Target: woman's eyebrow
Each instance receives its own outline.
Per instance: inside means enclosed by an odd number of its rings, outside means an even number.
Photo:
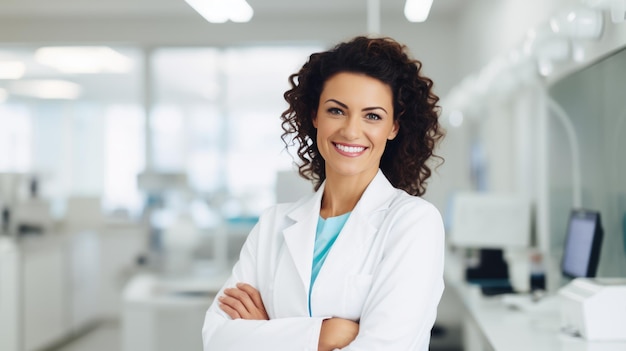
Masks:
[[[329,99],[325,101],[325,103],[332,102],[333,102],[341,106],[342,108],[347,109],[348,109],[348,106],[345,104],[335,99]],[[367,107],[362,109],[362,111],[370,111],[374,110],[379,109],[383,111],[387,114],[389,113],[382,107],[376,106],[372,106],[374,107]]]
[[[373,107],[368,107],[361,110],[364,111],[368,111],[375,110],[379,109],[383,111],[387,114],[389,113],[382,107],[375,106]]]
[[[339,105],[345,109],[348,109],[348,106],[345,104],[337,100],[333,99],[329,99],[325,101],[325,103],[332,102],[333,102]]]

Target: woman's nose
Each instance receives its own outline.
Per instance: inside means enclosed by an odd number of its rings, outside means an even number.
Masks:
[[[360,120],[359,120],[358,116],[349,115],[345,120],[344,124],[342,128],[342,135],[349,140],[353,140],[359,137],[361,130]]]

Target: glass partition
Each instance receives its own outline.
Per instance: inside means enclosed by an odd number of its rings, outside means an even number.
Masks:
[[[0,173],[17,174],[23,178],[38,178],[40,196],[51,201],[54,213],[58,218],[64,214],[64,200],[71,196],[93,196],[102,198],[104,208],[111,212],[117,209],[138,213],[143,202],[136,186],[136,175],[143,167],[143,109],[141,105],[141,69],[142,55],[140,50],[126,47],[70,47],[64,46],[36,47],[14,46],[0,48]],[[25,194],[0,194],[0,202],[16,201]]]
[[[549,91],[550,96],[560,105],[573,125],[580,152],[580,165],[582,207],[600,211],[605,234],[600,257],[598,276],[626,276],[626,247],[624,243],[626,232],[626,107],[624,101],[624,89],[626,82],[626,50],[621,50],[588,67],[566,77],[552,85]],[[560,254],[565,237],[568,216],[573,204],[572,194],[578,190],[574,188],[571,143],[562,124],[555,118],[549,118],[549,176],[551,239],[552,252]]]
[[[181,172],[186,173],[192,192],[210,198],[218,195],[227,197],[228,206],[223,207],[228,216],[256,216],[265,208],[275,202],[275,182],[277,171],[291,168],[292,159],[282,150],[280,115],[287,107],[282,94],[289,88],[288,76],[298,70],[312,52],[319,51],[319,47],[299,46],[253,46],[229,48],[160,48],[155,51],[152,60],[154,87],[154,99],[151,125],[154,165],[156,172]]]

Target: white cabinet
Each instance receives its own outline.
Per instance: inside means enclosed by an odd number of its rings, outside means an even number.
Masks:
[[[26,237],[18,241],[6,238],[0,239],[0,351],[24,351],[41,350],[72,335],[100,318],[99,284],[100,280],[99,268],[100,254],[99,233],[92,231],[83,231],[78,233],[61,235],[56,233],[47,233],[41,236]]]
[[[122,292],[125,285],[137,269],[137,260],[140,254],[146,254],[148,243],[148,233],[144,226],[136,224],[118,224],[107,225],[100,235],[99,239],[100,247],[100,281],[99,298],[100,314],[102,318],[116,320],[121,318],[122,304]]]
[[[0,350],[7,351],[16,351],[19,347],[19,326],[17,322],[19,317],[19,308],[20,304],[18,291],[16,288],[19,284],[19,253],[13,241],[0,237]]]
[[[22,287],[21,291],[22,303],[22,349],[27,351],[40,349],[64,337],[69,331],[67,320],[67,299],[69,278],[63,241],[56,238],[36,238],[22,246]]]
[[[70,290],[67,295],[69,311],[69,327],[71,332],[76,332],[97,321],[100,311],[99,297],[100,283],[99,275],[100,267],[100,242],[98,233],[94,231],[84,231],[70,237],[68,248],[68,254],[69,262],[68,271],[70,275],[70,280],[69,284]]]

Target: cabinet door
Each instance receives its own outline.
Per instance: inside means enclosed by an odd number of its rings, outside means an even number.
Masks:
[[[23,310],[23,349],[27,351],[40,349],[64,337],[68,332],[66,296],[68,292],[66,288],[68,283],[67,264],[65,254],[65,249],[60,240],[30,247],[24,251],[23,261],[23,298],[22,302]]]
[[[17,351],[19,344],[19,288],[19,255],[17,250],[7,249],[2,248],[2,242],[0,242],[0,350],[7,351]]]
[[[70,311],[70,327],[72,331],[77,331],[93,323],[98,319],[100,310],[99,301],[99,264],[100,260],[99,249],[100,251],[98,233],[94,231],[83,231],[72,236],[70,243],[70,257],[71,290],[68,296]]]

